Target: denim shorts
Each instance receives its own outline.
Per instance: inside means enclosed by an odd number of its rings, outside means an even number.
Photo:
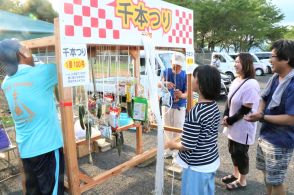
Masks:
[[[280,148],[273,145],[264,140],[259,138],[258,141],[257,151],[256,162],[256,168],[265,172],[265,180],[266,184],[273,185],[279,185],[284,183],[284,180],[286,176],[288,166],[291,160],[293,153],[293,148]]]

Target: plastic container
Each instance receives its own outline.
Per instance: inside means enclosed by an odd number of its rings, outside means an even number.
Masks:
[[[122,127],[120,126],[124,126],[128,125],[133,124],[133,120],[129,117],[127,113],[120,113],[119,122],[119,126]]]

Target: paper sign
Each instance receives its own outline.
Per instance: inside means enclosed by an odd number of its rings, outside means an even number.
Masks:
[[[186,73],[188,74],[192,74],[196,66],[194,59],[194,48],[186,48],[186,63],[187,69]]]
[[[74,44],[67,45],[69,44],[63,44],[61,48],[62,69],[63,79],[63,86],[66,87],[79,86],[84,85],[88,85],[89,83],[89,65],[87,55],[87,50],[86,45],[82,44]]]

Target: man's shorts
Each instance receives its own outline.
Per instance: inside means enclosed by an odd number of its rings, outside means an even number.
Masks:
[[[284,180],[286,176],[288,166],[293,154],[293,148],[280,148],[273,145],[264,140],[259,138],[258,141],[257,151],[256,162],[256,168],[263,171],[265,174],[265,180],[266,184],[273,185],[279,185],[284,183]]]
[[[21,159],[23,164],[26,181],[26,195],[59,195],[64,194],[64,160],[63,149],[61,148],[35,157],[29,158]]]

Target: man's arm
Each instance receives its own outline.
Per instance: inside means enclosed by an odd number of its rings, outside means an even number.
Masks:
[[[188,95],[187,91],[184,92],[186,93],[182,93],[181,98],[183,99],[187,99]]]
[[[165,80],[167,79],[163,76],[161,77],[161,81],[158,85],[159,88],[162,88],[163,86],[163,85],[169,89],[171,89],[175,87],[175,84],[171,82]]]
[[[187,99],[188,94],[186,90],[183,94],[181,91],[182,90],[175,90],[175,92],[174,93],[177,98],[186,99]]]
[[[282,114],[284,115],[264,115],[265,106],[265,102],[266,101],[262,100],[260,102],[259,108],[257,113],[251,114],[247,116],[244,117],[244,119],[251,122],[260,121],[266,122],[279,125],[294,125],[294,115]]]
[[[294,115],[290,115],[284,114],[282,115],[263,115],[262,120],[262,121],[274,124],[280,125],[284,125],[293,126],[294,124]]]
[[[258,113],[264,113],[266,102],[262,99],[261,98],[258,110]]]
[[[245,121],[246,120],[250,122],[255,122],[261,120],[264,115],[265,105],[266,104],[264,100],[262,99],[261,98],[259,105],[258,111],[255,113],[247,115],[243,117]]]

